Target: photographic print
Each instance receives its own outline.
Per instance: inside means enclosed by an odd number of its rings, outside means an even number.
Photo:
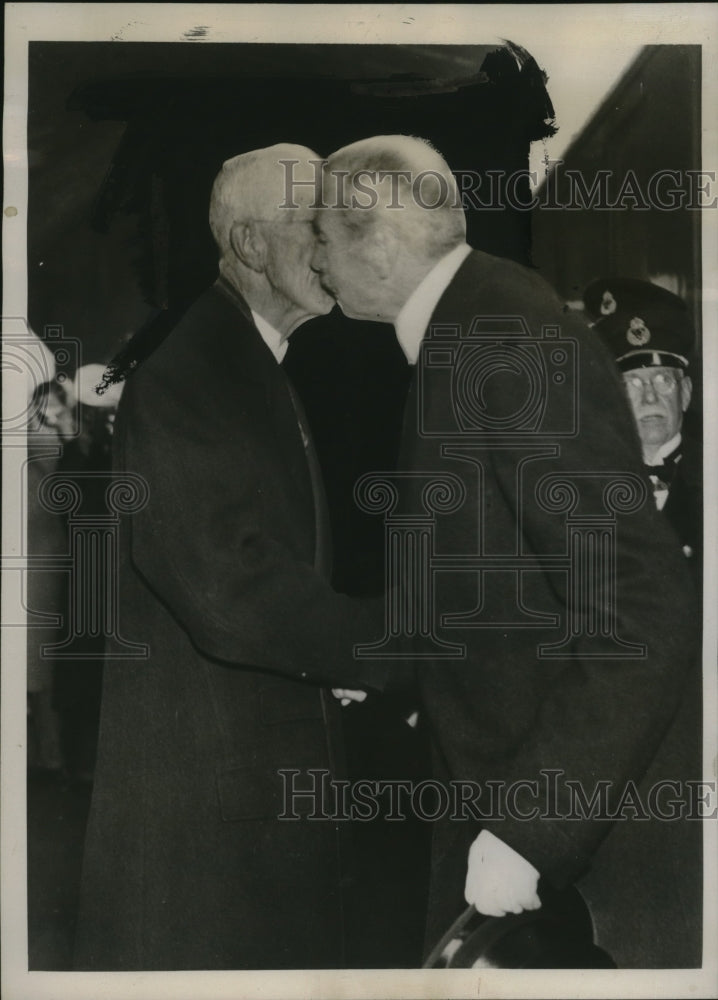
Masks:
[[[716,996],[716,867],[716,353],[718,158],[715,4],[359,5],[15,4],[5,5],[3,270],[2,887],[3,993],[8,997],[603,997]]]

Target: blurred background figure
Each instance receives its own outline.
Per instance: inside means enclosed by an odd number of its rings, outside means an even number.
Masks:
[[[29,387],[27,490],[28,514],[28,553],[31,562],[27,577],[27,601],[29,614],[27,672],[28,708],[28,765],[32,775],[61,776],[69,780],[91,781],[94,762],[101,680],[102,639],[97,640],[97,650],[90,639],[84,653],[98,657],[81,660],[54,660],[51,647],[66,639],[69,619],[67,566],[51,563],[68,555],[68,528],[66,516],[48,511],[40,500],[41,483],[51,473],[82,474],[83,511],[103,515],[105,481],[86,477],[86,472],[106,473],[110,467],[110,453],[114,416],[122,385],[113,386],[101,396],[95,391],[105,367],[96,363],[79,368],[73,380],[56,375],[53,352],[38,338],[38,348],[49,380]]]
[[[66,441],[56,470],[71,478],[79,474],[83,477],[80,486],[83,515],[106,516],[105,500],[106,474],[111,470],[111,447],[114,419],[123,384],[114,385],[100,394],[96,390],[102,379],[105,365],[89,364],[78,369],[66,395],[72,400],[76,430],[74,435]],[[83,640],[82,658],[58,661],[54,673],[54,703],[60,718],[61,745],[65,771],[69,781],[91,782],[95,760],[101,695],[104,637],[86,635]]]
[[[71,479],[76,473],[109,469],[109,450],[115,410],[121,387],[114,387],[103,396],[94,392],[94,384],[100,381],[104,366],[90,365],[80,368],[73,379],[57,369],[53,352],[38,336],[28,384],[28,419],[26,481],[28,570],[27,575],[27,636],[28,884],[29,900],[28,929],[33,949],[46,956],[50,967],[68,967],[77,905],[81,855],[96,749],[102,648],[95,649],[97,659],[71,660],[55,657],[53,648],[63,643],[69,632],[69,516],[48,511],[40,499],[41,484],[48,475],[62,472]],[[91,479],[82,481],[82,492],[90,510],[103,514],[104,497]],[[92,653],[92,641],[87,639],[87,651]]]
[[[66,594],[65,573],[39,565],[40,561],[62,556],[66,550],[66,535],[61,517],[45,509],[38,498],[41,481],[57,469],[64,444],[74,433],[73,409],[64,385],[57,377],[54,355],[41,340],[36,338],[37,370],[48,377],[44,382],[28,381],[27,496],[27,553],[30,564],[27,575],[27,599],[28,619],[27,642],[28,742],[28,767],[33,773],[46,775],[59,774],[62,767],[59,718],[53,702],[53,662],[43,652],[43,646],[57,640]]]
[[[78,430],[77,436],[64,453],[86,471],[107,471],[111,465],[111,445],[115,416],[124,383],[105,386],[102,381],[106,366],[99,364],[88,364],[77,370],[71,389],[77,410]]]
[[[687,307],[681,298],[651,282],[628,278],[603,278],[592,283],[584,293],[585,308],[595,319],[594,328],[601,336],[615,357],[635,419],[647,472],[652,484],[656,507],[664,512],[678,536],[684,552],[699,579],[702,530],[701,488],[702,466],[701,442],[684,427],[684,417],[691,401],[692,382],[688,371],[695,335]]]

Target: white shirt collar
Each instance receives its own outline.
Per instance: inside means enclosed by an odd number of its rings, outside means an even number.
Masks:
[[[663,459],[679,447],[682,439],[681,433],[680,432],[672,438],[658,449],[653,458],[650,462],[646,461],[646,465],[654,466],[663,464]]]
[[[274,356],[278,364],[281,364],[286,354],[288,346],[288,338],[283,339],[281,334],[267,321],[260,315],[253,310],[251,310],[253,320],[263,340]]]
[[[449,284],[465,259],[471,251],[471,247],[464,243],[453,249],[441,259],[423,279],[404,304],[394,323],[397,339],[409,363],[413,365],[417,363],[420,347],[435,308]]]

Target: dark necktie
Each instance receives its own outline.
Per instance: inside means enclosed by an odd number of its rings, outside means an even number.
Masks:
[[[314,503],[315,519],[315,552],[314,569],[328,580],[331,576],[332,564],[332,548],[330,522],[326,497],[320,465],[310,433],[307,419],[300,399],[290,380],[287,377],[287,383],[305,450],[309,472]]]
[[[309,426],[303,406],[286,372],[282,369],[295,412],[300,433],[304,446],[309,471],[315,511],[315,550],[314,569],[328,580],[331,576],[332,560],[331,525],[320,466],[309,430]],[[220,276],[215,285],[242,313],[248,319],[253,322],[250,307],[229,282]]]
[[[645,464],[644,468],[650,479],[653,486],[654,497],[664,491],[669,491],[676,474],[677,467],[681,458],[680,444],[675,450],[665,457],[661,463],[657,465],[651,465]]]

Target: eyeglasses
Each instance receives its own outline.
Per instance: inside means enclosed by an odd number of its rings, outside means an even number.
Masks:
[[[664,396],[670,395],[682,379],[682,375],[668,371],[658,371],[644,377],[635,373],[627,373],[623,375],[624,386],[630,395],[641,395],[649,384],[657,395]]]

